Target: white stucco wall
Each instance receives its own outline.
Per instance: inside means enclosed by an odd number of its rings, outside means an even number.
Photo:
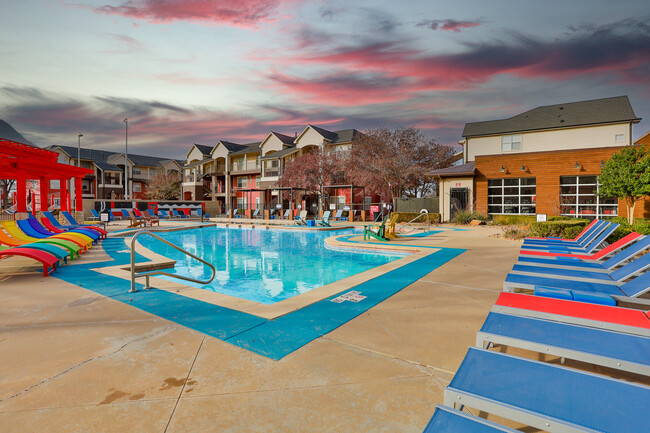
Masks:
[[[278,138],[274,134],[270,134],[260,146],[261,150],[261,155],[264,156],[272,152],[275,152],[284,149],[284,143]]]
[[[440,199],[439,204],[442,222],[448,222],[450,219],[450,192],[451,188],[468,188],[468,206],[469,210],[474,211],[473,178],[442,178],[440,182]]]
[[[630,129],[630,123],[605,125],[585,127],[522,133],[521,150],[507,151],[501,151],[501,135],[484,137],[470,138],[467,143],[467,162],[474,161],[476,156],[485,155],[512,154],[527,152],[552,151],[558,150],[612,147],[631,144]],[[615,142],[615,136],[623,133],[623,142]]]
[[[227,160],[228,153],[228,149],[220,142],[218,142],[214,149],[213,149],[211,153],[212,159],[214,159],[223,158]]]
[[[203,155],[201,151],[195,146],[193,146],[191,150],[189,152],[187,156],[187,163],[190,163],[201,160],[203,159]]]
[[[299,148],[302,148],[307,146],[314,145],[319,146],[323,144],[323,136],[321,135],[312,128],[308,127],[298,138],[295,145]]]

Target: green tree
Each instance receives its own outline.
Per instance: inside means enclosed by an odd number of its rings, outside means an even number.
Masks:
[[[650,155],[647,146],[630,146],[622,149],[620,152],[613,154],[611,159],[606,162],[601,171],[603,173],[598,177],[601,184],[599,191],[599,196],[616,197],[625,201],[627,205],[627,217],[630,224],[632,224],[634,219],[634,210],[637,202],[645,196],[650,195]]]

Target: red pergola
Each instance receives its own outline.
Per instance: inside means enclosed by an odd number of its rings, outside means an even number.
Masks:
[[[60,180],[61,209],[69,212],[67,182],[74,177],[76,196],[75,205],[76,211],[81,211],[83,207],[82,192],[82,179],[85,175],[94,173],[91,169],[82,168],[57,162],[59,154],[55,152],[9,140],[0,138],[0,178],[16,179],[16,212],[27,212],[27,180],[33,180],[37,179],[40,181],[41,211],[47,210],[48,202],[48,191],[50,180]]]

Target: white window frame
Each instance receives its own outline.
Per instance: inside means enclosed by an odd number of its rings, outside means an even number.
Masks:
[[[625,134],[616,134],[615,137],[615,142],[618,143],[624,143],[625,141]]]
[[[587,218],[599,218],[614,217],[618,216],[618,200],[614,198],[601,197],[597,194],[588,193],[584,189],[591,189],[595,186],[598,193],[600,186],[596,175],[592,175],[580,176],[572,175],[570,176],[561,176],[560,181],[560,214],[564,216]],[[590,182],[588,178],[596,177],[596,183]],[[566,190],[575,187],[575,192],[569,192]],[[583,203],[589,199],[593,200],[593,203]],[[572,181],[568,180],[573,177]]]
[[[488,214],[495,215],[495,214],[516,215],[536,215],[536,177],[527,177],[525,178],[506,178],[488,179],[488,191],[487,195],[488,201]],[[522,194],[523,188],[534,188],[533,193]],[[505,188],[516,189],[516,194],[506,194]],[[506,185],[516,180],[516,185]],[[533,183],[523,183],[522,180],[529,182],[532,178]],[[517,212],[508,211],[515,209]],[[521,211],[526,209],[526,213]],[[500,201],[499,204],[494,202]]]
[[[517,151],[521,150],[522,146],[522,134],[515,134],[511,135],[507,135],[501,136],[501,148],[502,152],[513,151]]]

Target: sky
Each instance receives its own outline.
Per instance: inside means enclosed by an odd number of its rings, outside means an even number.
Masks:
[[[0,117],[36,145],[77,145],[80,132],[82,147],[118,151],[125,148],[126,125],[122,120],[128,118],[128,152],[182,159],[193,143],[213,145],[220,139],[242,143],[261,141],[271,130],[293,136],[310,123],[331,130],[415,126],[442,144],[456,145],[467,122],[503,119],[539,106],[624,95],[628,95],[637,116],[645,119],[634,127],[634,140],[650,130],[650,9],[646,0],[453,0],[344,0],[0,0]]]

